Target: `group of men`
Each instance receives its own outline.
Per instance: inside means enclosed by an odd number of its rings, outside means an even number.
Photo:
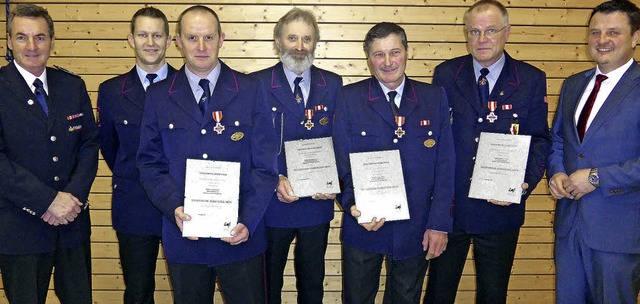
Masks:
[[[405,76],[409,48],[406,33],[398,24],[384,22],[374,25],[365,36],[364,49],[372,77],[343,87],[341,76],[314,66],[314,51],[321,36],[313,13],[295,7],[280,19],[274,29],[274,46],[280,61],[272,67],[246,75],[227,66],[217,57],[225,38],[217,13],[203,5],[190,6],[178,16],[175,41],[186,62],[178,71],[165,62],[165,54],[172,41],[166,16],[153,6],[140,9],[133,15],[128,40],[137,62],[131,70],[99,85],[97,124],[83,80],[67,71],[45,67],[55,41],[53,22],[45,9],[35,5],[18,5],[7,18],[7,43],[15,58],[0,73],[0,154],[0,271],[9,303],[45,303],[53,267],[55,292],[62,303],[91,303],[89,191],[96,173],[99,148],[113,174],[112,221],[116,231],[125,285],[124,303],[154,303],[156,260],[161,242],[166,256],[175,303],[212,303],[216,278],[227,303],[281,303],[284,271],[290,246],[295,238],[294,263],[299,303],[323,303],[324,258],[336,198],[342,207],[343,297],[344,303],[375,303],[382,265],[386,258],[385,303],[419,303],[426,270],[430,268],[424,303],[453,303],[469,250],[473,243],[478,303],[505,303],[510,273],[525,212],[525,200],[547,172],[550,193],[557,199],[555,225],[556,298],[558,303],[634,303],[640,289],[640,164],[640,120],[640,68],[632,56],[640,34],[640,10],[628,0],[612,0],[595,7],[589,20],[588,50],[597,67],[568,78],[563,86],[551,131],[547,123],[548,107],[545,72],[512,57],[504,49],[511,29],[506,8],[496,0],[479,0],[463,15],[469,55],[447,60],[436,67],[432,85]],[[192,217],[184,212],[186,159],[229,161],[241,163],[238,223],[227,238],[184,238],[181,227]],[[480,132],[529,135],[531,140],[520,204],[468,198]],[[367,219],[359,225],[349,153],[399,150],[411,219],[385,222],[385,218]],[[342,193],[319,193],[309,197],[297,197],[287,177],[285,141],[332,137]]]

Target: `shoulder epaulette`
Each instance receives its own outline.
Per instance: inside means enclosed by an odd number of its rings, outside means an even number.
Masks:
[[[56,69],[71,75],[75,76],[79,78],[81,78],[81,76],[68,70],[57,65],[54,65],[54,66]]]

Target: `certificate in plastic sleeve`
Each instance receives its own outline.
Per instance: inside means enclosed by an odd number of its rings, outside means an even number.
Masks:
[[[384,151],[353,153],[350,154],[350,160],[353,184],[356,204],[356,208],[360,211],[361,215],[358,219],[358,223],[369,223],[374,217],[378,220],[383,218],[387,221],[405,220],[410,218],[402,167],[399,150]]]
[[[240,162],[230,162],[187,159],[186,166],[184,212],[191,216],[191,220],[183,222],[183,237],[218,238],[231,237],[230,233],[237,224],[238,219],[239,201],[240,167]]]
[[[476,156],[476,161],[472,177],[469,194],[469,198],[483,199],[487,200],[492,199],[500,201],[515,203],[520,203],[522,192],[521,186],[524,180],[531,138],[529,135],[516,135],[482,132],[480,136],[479,145]]]
[[[322,138],[289,141],[284,143],[285,147],[287,170],[287,177],[291,185],[295,196],[302,197],[307,197],[312,196],[318,193],[323,194],[331,194],[340,193],[339,182],[332,140],[331,136]]]

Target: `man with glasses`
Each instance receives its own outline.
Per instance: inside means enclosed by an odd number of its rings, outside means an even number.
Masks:
[[[453,303],[471,242],[474,246],[473,253],[477,278],[477,303],[505,303],[509,278],[519,234],[519,230],[524,221],[526,198],[543,177],[550,141],[547,120],[546,77],[542,71],[526,63],[513,59],[503,50],[511,31],[507,11],[501,3],[493,0],[483,0],[477,2],[467,10],[464,16],[467,43],[470,54],[449,60],[436,67],[433,83],[446,89],[451,109],[451,118],[455,142],[456,164],[454,219],[453,232],[449,234],[447,248],[442,255],[431,262],[425,303]],[[523,188],[523,194],[519,205],[495,200],[472,199],[468,196],[479,138],[481,132],[531,135],[531,143]]]

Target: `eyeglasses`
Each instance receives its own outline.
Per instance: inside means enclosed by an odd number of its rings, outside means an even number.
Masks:
[[[505,26],[500,29],[492,29],[494,28],[487,29],[483,31],[477,29],[473,29],[467,30],[468,37],[475,38],[475,39],[479,38],[483,33],[486,38],[492,38],[500,32],[504,30],[507,26]]]

